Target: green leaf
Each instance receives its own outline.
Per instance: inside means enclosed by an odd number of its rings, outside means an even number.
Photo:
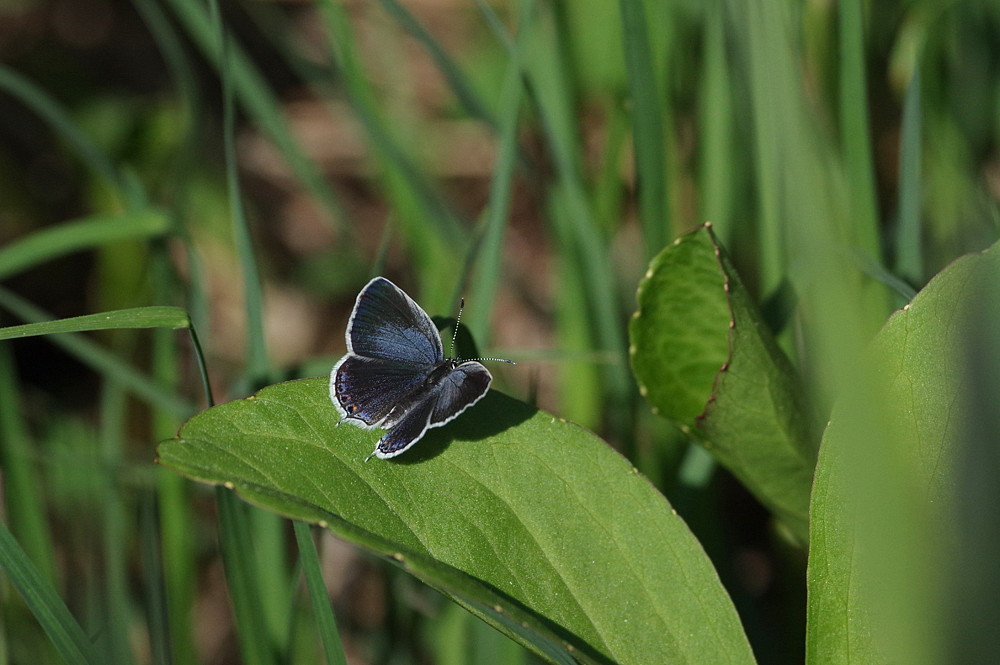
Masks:
[[[808,423],[794,371],[764,325],[749,296],[707,224],[671,244],[654,259],[637,293],[639,306],[630,325],[632,367],[640,389],[655,411],[697,439],[804,542],[807,532],[809,496],[813,466]]]
[[[618,454],[590,432],[493,391],[461,418],[444,428],[430,430],[413,450],[392,461],[365,461],[380,433],[337,423],[339,417],[329,398],[326,378],[276,384],[247,399],[216,406],[187,421],[176,438],[159,445],[160,463],[194,479],[230,487],[251,502],[295,519],[319,523],[342,537],[387,557],[518,641],[555,662],[619,662],[751,663],[753,658],[734,609],[704,551],[665,499]]]
[[[811,508],[807,657],[810,664],[907,662],[917,664],[943,662],[941,637],[950,626],[942,618],[945,559],[956,547],[952,518],[956,448],[968,420],[967,399],[964,351],[971,334],[1000,339],[995,317],[990,330],[982,330],[980,311],[997,302],[984,297],[981,289],[1000,282],[1000,247],[988,251],[960,259],[933,279],[908,305],[894,315],[876,337],[871,356],[861,365],[873,370],[838,402],[822,442]]]
[[[68,318],[0,328],[0,340],[11,339],[50,334],[110,329],[167,328],[177,329],[190,327],[190,322],[184,309],[171,306],[148,306],[142,307],[111,311]]]

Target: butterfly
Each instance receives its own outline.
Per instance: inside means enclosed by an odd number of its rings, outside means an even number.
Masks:
[[[387,430],[366,460],[374,456],[383,459],[395,457],[412,447],[428,429],[445,425],[481,399],[486,394],[493,376],[478,360],[512,361],[496,358],[461,359],[444,357],[441,340],[431,318],[402,290],[384,277],[375,277],[358,294],[345,334],[348,353],[333,366],[330,381],[330,397],[342,417],[338,423],[347,421],[367,429],[378,427]],[[460,309],[452,341],[453,350],[461,313]]]

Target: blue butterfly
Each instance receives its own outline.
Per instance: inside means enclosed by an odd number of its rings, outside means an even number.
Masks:
[[[494,358],[461,359],[444,357],[441,340],[431,319],[408,295],[387,279],[376,276],[359,293],[346,329],[347,354],[336,363],[331,373],[330,395],[341,416],[341,422],[346,420],[366,429],[377,427],[388,430],[380,439],[366,461],[373,456],[383,459],[395,457],[412,447],[429,428],[439,427],[451,421],[485,395],[492,380],[491,374],[478,360],[512,361]]]

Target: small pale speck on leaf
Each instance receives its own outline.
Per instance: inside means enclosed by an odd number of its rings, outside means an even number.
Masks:
[[[224,487],[229,490],[234,490],[235,486],[233,482],[229,481],[225,481],[223,484]]]
[[[402,563],[405,559],[404,554],[396,552],[391,556],[396,560]]]
[[[321,520],[316,524],[322,528],[326,529],[329,528],[329,523],[325,520]]]

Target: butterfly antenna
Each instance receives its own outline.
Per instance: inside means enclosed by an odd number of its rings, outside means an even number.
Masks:
[[[476,358],[466,359],[468,361],[492,361],[501,362],[514,365],[517,364],[513,361],[508,359],[489,357],[480,357]]]
[[[459,325],[464,307],[464,297],[460,299],[460,308],[456,320],[451,346],[451,350],[450,355],[458,360],[462,359],[455,357],[455,346]],[[479,358],[465,359],[469,361],[494,361],[512,364],[517,364],[513,361],[506,359],[487,357],[481,357]]]
[[[455,357],[455,346],[460,322],[463,310],[464,310],[464,297],[460,299],[460,308],[458,314],[456,318],[453,335],[451,343],[450,356]]]

